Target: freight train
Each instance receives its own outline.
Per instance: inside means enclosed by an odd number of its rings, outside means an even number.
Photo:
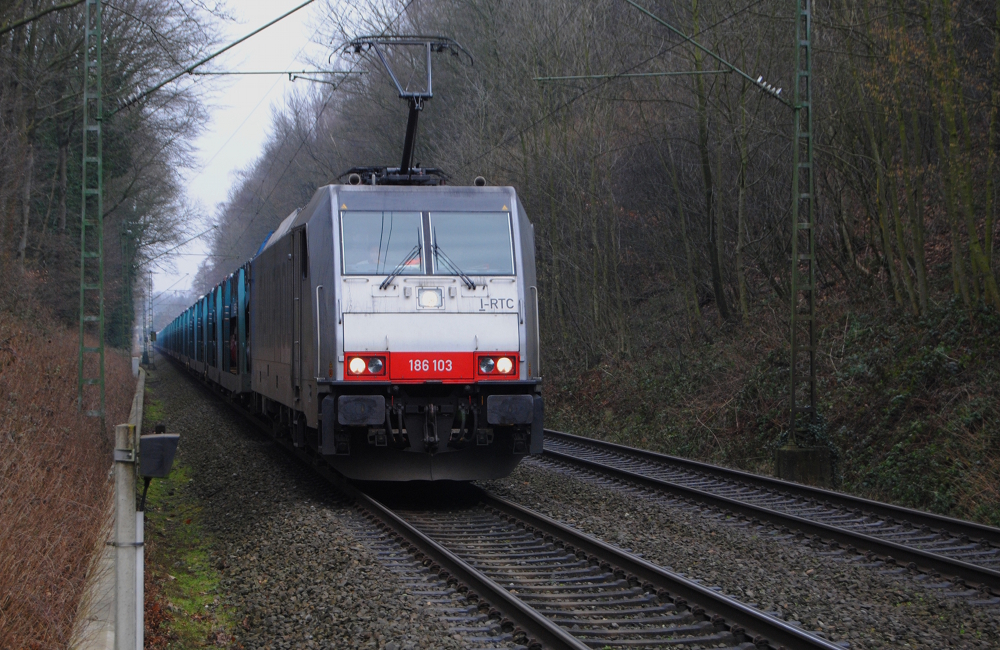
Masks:
[[[526,454],[541,453],[544,407],[541,395],[539,321],[533,228],[513,187],[444,186],[423,171],[406,167],[353,169],[348,183],[321,187],[306,207],[292,212],[266,240],[255,256],[178,316],[156,336],[159,349],[268,422],[275,432],[351,479],[388,481],[489,479],[507,476]]]

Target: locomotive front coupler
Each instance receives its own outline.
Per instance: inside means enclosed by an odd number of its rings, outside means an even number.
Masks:
[[[436,452],[439,442],[437,427],[438,423],[437,418],[440,408],[436,405],[432,403],[426,405],[424,409],[425,420],[424,427],[424,449],[430,453]]]
[[[442,439],[446,442],[450,439],[456,411],[456,405],[452,397],[433,397],[415,398],[411,397],[402,402],[406,434],[410,444],[409,451],[422,452],[433,454],[439,452]]]

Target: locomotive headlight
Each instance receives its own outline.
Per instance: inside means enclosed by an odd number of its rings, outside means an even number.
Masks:
[[[511,359],[507,357],[501,357],[496,363],[496,369],[499,373],[503,374],[507,374],[511,372],[513,368],[513,363]]]
[[[373,357],[368,361],[367,368],[370,374],[377,374],[381,373],[384,367],[383,361],[378,357]]]
[[[443,304],[443,291],[439,288],[419,288],[417,292],[417,300],[419,307],[429,309],[440,308]]]
[[[366,364],[363,358],[355,357],[350,360],[349,365],[350,371],[354,374],[361,374],[366,370]]]
[[[495,362],[493,358],[489,357],[482,357],[479,362],[479,366],[480,372],[484,374],[488,374],[493,372],[495,366]]]

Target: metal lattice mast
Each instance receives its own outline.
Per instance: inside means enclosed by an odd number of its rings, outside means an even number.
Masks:
[[[135,233],[136,223],[131,218],[121,223],[122,263],[121,271],[122,275],[121,345],[130,351],[134,350],[134,329],[135,319],[134,296],[134,271],[132,266],[137,244]]]
[[[811,0],[796,0],[796,25],[795,48],[793,170],[792,179],[792,255],[790,335],[791,343],[790,372],[790,415],[789,444],[797,445],[796,434],[815,421],[817,413],[816,402],[816,268],[812,110],[811,64]]]
[[[80,327],[78,375],[78,408],[89,416],[105,418],[105,350],[103,241],[102,96],[102,14],[101,0],[85,0],[85,33],[83,58],[83,135],[81,181],[81,194]],[[87,335],[96,337],[96,346],[87,346],[85,339]],[[96,400],[92,390],[85,390],[89,386],[95,386],[100,393]]]
[[[153,324],[153,308],[152,277],[152,271],[148,271],[148,279],[146,303],[146,312],[144,315],[143,340],[143,363],[147,364],[150,362],[149,347],[150,340]]]

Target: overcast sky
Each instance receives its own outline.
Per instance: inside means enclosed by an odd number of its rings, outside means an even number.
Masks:
[[[260,153],[270,127],[273,111],[282,106],[286,95],[308,81],[289,81],[287,76],[273,75],[206,77],[199,84],[214,90],[206,100],[209,117],[204,133],[195,140],[199,165],[186,177],[188,198],[204,215],[204,224],[191,224],[192,234],[200,233],[211,225],[219,204],[225,200],[234,182],[235,172],[247,167]],[[234,48],[214,61],[214,71],[287,71],[311,69],[308,60],[326,60],[331,44],[318,45],[316,29],[323,3],[315,2]],[[156,303],[169,302],[177,290],[188,290],[207,248],[203,240],[195,240],[154,268],[153,291]],[[239,0],[228,4],[237,21],[224,24],[223,45],[232,42],[297,6],[303,0]]]

